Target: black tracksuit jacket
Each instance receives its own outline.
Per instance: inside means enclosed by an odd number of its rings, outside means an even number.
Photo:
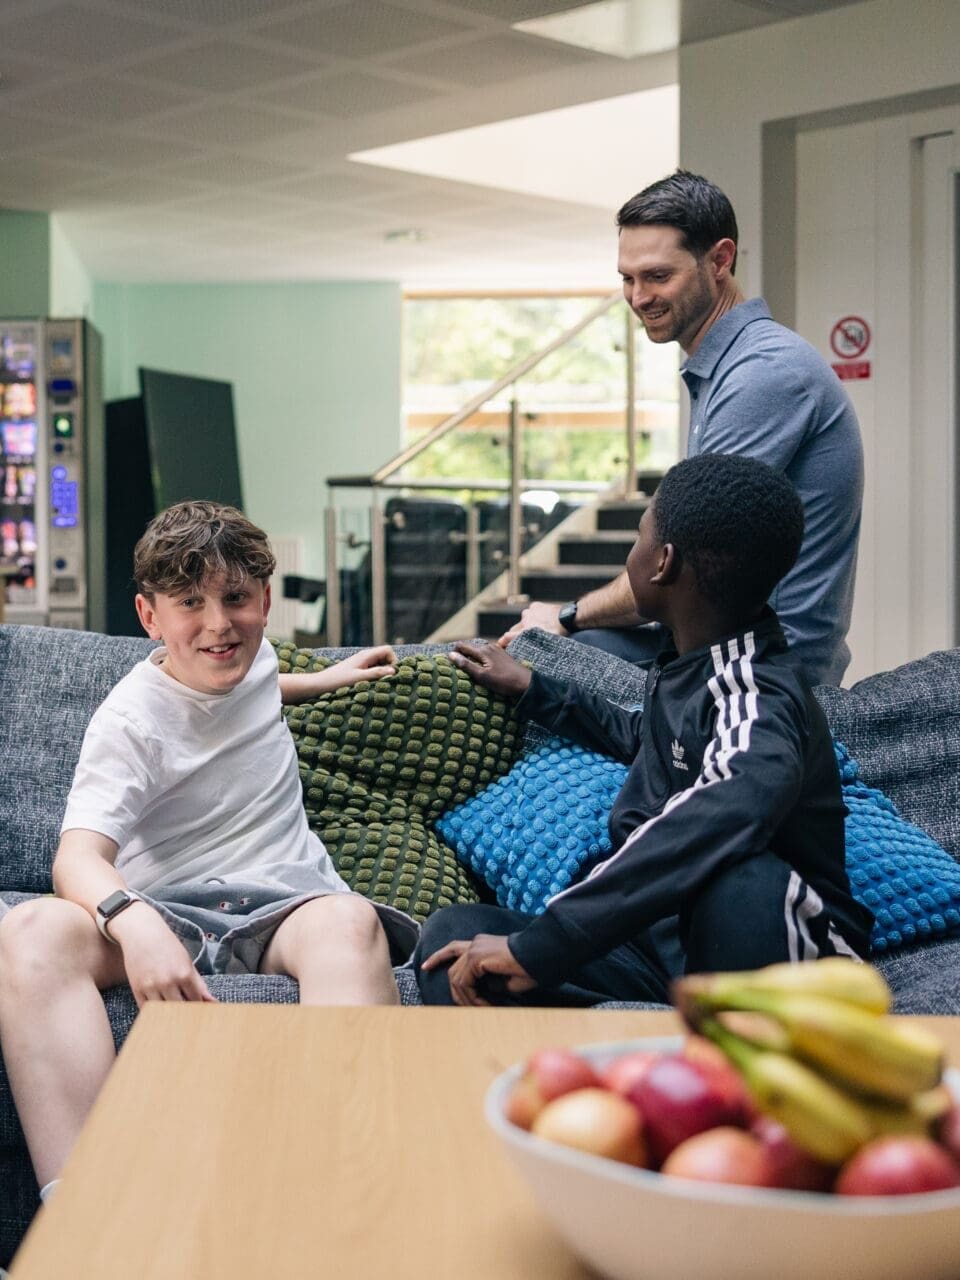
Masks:
[[[536,672],[518,705],[520,715],[631,766],[608,823],[614,851],[581,881],[551,898],[545,913],[509,937],[510,950],[525,970],[543,986],[553,986],[574,974],[581,965],[628,941],[661,919],[683,913],[714,874],[769,849],[791,867],[821,896],[833,925],[860,956],[868,953],[872,914],[852,897],[844,863],[844,809],[837,765],[826,720],[807,683],[792,664],[776,615],[768,608],[753,628],[681,656],[667,648],[649,673],[644,710],[627,710],[572,684]]]

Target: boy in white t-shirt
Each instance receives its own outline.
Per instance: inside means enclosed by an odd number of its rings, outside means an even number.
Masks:
[[[388,646],[363,651],[321,672],[278,677],[276,655],[264,637],[274,560],[264,533],[233,508],[210,502],[184,502],[154,518],[134,551],[137,614],[150,637],[163,643],[114,687],[86,729],[52,872],[56,895],[15,906],[0,920],[0,1038],[10,1083],[40,1187],[48,1194],[113,1061],[115,1045],[99,991],[128,981],[139,1007],[147,1000],[213,1001],[203,974],[253,972],[290,975],[299,982],[301,1004],[397,1004],[392,964],[409,958],[418,928],[402,911],[373,904],[348,889],[304,815],[294,743],[281,716],[281,701],[303,701],[331,688],[392,675],[395,656]]]

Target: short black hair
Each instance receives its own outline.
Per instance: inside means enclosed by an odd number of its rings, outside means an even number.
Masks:
[[[618,228],[651,225],[668,225],[680,231],[683,238],[683,247],[699,258],[721,239],[729,238],[737,245],[739,232],[734,210],[727,196],[713,183],[704,177],[678,168],[674,173],[650,185],[626,202],[617,213]],[[736,264],[735,255],[731,275]]]
[[[655,491],[653,514],[658,541],[672,544],[693,570],[699,590],[712,605],[742,616],[767,602],[777,584],[795,564],[803,540],[804,520],[802,503],[793,485],[783,473],[758,460],[740,455],[707,453],[683,460],[666,473]]]

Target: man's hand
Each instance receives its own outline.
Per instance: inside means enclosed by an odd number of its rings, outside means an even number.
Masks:
[[[121,948],[128,981],[139,1008],[148,1000],[217,1002],[195,968],[185,948],[160,915],[146,903],[135,902],[113,920],[109,927],[111,936]]]
[[[510,642],[525,630],[535,628],[563,636],[569,634],[559,621],[559,613],[561,605],[542,602],[531,602],[522,612],[520,620],[498,639],[498,644],[505,649]]]
[[[478,993],[478,984],[485,975],[499,975],[506,978],[505,989],[511,994],[521,994],[534,988],[537,984],[514,958],[505,937],[478,933],[472,941],[458,940],[449,943],[422,962],[421,969],[430,971],[449,963],[448,977],[451,994],[456,1004],[463,1006],[485,1006],[491,1004]]]
[[[479,684],[505,697],[520,697],[529,686],[532,674],[531,670],[515,660],[496,644],[488,643],[476,645],[465,642],[458,642],[449,656],[451,662]]]

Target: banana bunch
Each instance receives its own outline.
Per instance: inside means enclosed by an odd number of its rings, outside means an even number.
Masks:
[[[869,965],[842,958],[827,958],[813,963],[775,965],[751,972],[688,976],[674,983],[673,1000],[690,1029],[716,1043],[741,1074],[759,1109],[782,1123],[798,1146],[825,1162],[840,1164],[870,1139],[884,1134],[926,1134],[950,1106],[950,1094],[942,1083],[943,1046],[925,1029],[887,1016],[891,996],[882,975]]]

